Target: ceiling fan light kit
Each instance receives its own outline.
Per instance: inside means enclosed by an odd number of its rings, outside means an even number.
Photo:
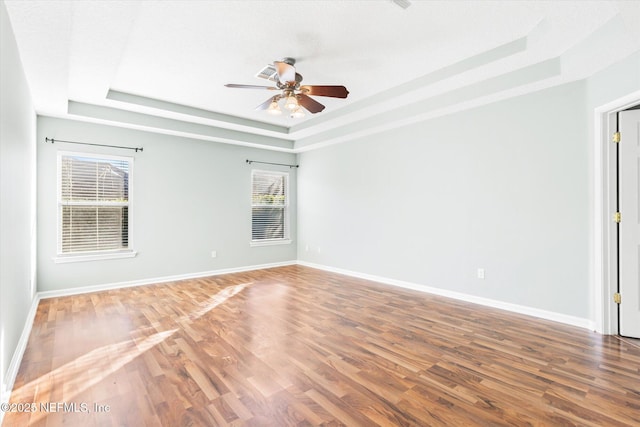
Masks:
[[[293,110],[291,114],[291,117],[294,118],[301,118],[305,116],[305,114],[303,108],[302,108],[298,106],[298,107]]]
[[[266,110],[268,114],[277,115],[283,114],[279,104],[281,100],[285,100],[284,107],[291,111],[290,118],[300,118],[305,116],[304,109],[313,114],[323,111],[325,106],[308,95],[341,98],[347,98],[349,93],[345,86],[331,85],[316,86],[310,85],[300,85],[303,78],[294,67],[295,59],[287,57],[279,61],[274,61],[273,65],[268,65],[257,73],[256,77],[276,82],[276,87],[238,84],[226,84],[225,86],[231,88],[241,88],[271,90],[281,90],[280,94],[274,96],[258,106],[255,110]]]
[[[282,111],[277,101],[275,100],[276,99],[272,100],[268,108],[267,109],[267,113],[271,114],[272,115],[281,115]]]
[[[297,99],[295,95],[292,92],[288,94],[286,98],[285,107],[290,110],[294,110],[298,108],[299,104]]]

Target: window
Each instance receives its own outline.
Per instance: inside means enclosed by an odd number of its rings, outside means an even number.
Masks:
[[[58,153],[58,262],[64,257],[97,255],[98,259],[103,258],[135,255],[130,248],[130,215],[131,207],[130,192],[133,158],[127,157],[98,156],[89,154],[69,153]]]
[[[289,243],[288,207],[289,203],[288,188],[288,173],[252,170],[252,244]]]

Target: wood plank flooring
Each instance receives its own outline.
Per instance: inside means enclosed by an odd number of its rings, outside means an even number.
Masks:
[[[3,426],[339,426],[473,426],[528,425],[541,426],[640,426],[640,348],[631,342],[556,323],[299,266],[294,266],[42,300],[11,398],[12,405],[35,403],[33,412],[7,412]]]

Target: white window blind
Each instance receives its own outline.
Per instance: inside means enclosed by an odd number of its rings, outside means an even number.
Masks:
[[[60,153],[59,158],[59,183],[58,194],[59,216],[59,239],[58,250],[59,254],[81,254],[129,250],[129,223],[132,158],[99,156],[84,154],[68,154]]]
[[[254,170],[252,173],[252,241],[284,240],[289,238],[288,221],[288,173]]]

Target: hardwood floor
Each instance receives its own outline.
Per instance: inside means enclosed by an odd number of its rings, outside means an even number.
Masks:
[[[294,266],[42,300],[11,398],[15,411],[6,413],[3,426],[123,426],[324,425],[371,426],[378,425],[427,426],[482,425],[609,426],[640,425],[640,348],[626,341],[551,322],[298,266]],[[33,404],[34,412],[18,412],[18,404]]]

